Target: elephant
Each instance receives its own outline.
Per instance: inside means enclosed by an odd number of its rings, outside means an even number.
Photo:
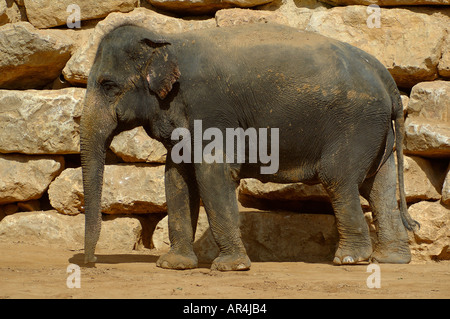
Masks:
[[[399,91],[393,77],[375,57],[351,45],[314,33],[276,24],[253,24],[188,31],[177,34],[162,34],[134,24],[122,24],[102,37],[88,80],[85,101],[80,123],[80,141],[85,208],[85,263],[96,262],[94,253],[101,229],[101,194],[106,151],[113,137],[122,131],[142,126],[150,137],[162,142],[168,152],[164,175],[169,228],[170,250],[159,257],[156,266],[169,269],[190,269],[198,267],[198,259],[192,248],[201,200],[204,206],[214,239],[219,248],[219,253],[210,268],[222,271],[250,269],[251,263],[241,238],[236,188],[242,178],[256,178],[263,182],[322,184],[329,195],[335,216],[339,238],[333,262],[338,265],[374,261],[382,263],[409,263],[411,258],[407,230],[414,231],[420,226],[408,213],[404,187],[403,164],[404,115]],[[378,239],[373,247],[360,202],[360,194],[368,200],[374,215]],[[265,132],[270,151],[252,153],[257,146],[255,138],[261,140]],[[214,137],[216,142],[206,153],[206,142]],[[229,132],[236,133],[231,145],[223,146],[229,139]],[[273,161],[268,168],[268,155]]]

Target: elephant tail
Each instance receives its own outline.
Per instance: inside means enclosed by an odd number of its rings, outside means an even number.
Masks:
[[[396,86],[395,87],[395,94],[391,97],[393,101],[392,112],[392,119],[395,124],[395,142],[397,161],[397,170],[398,182],[400,201],[400,214],[404,225],[408,230],[413,231],[420,229],[420,224],[412,218],[408,212],[404,183],[404,165],[403,146],[403,142],[405,131],[404,120],[403,107],[401,99],[400,94]]]

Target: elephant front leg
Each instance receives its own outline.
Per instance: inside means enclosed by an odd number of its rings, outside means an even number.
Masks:
[[[156,264],[158,267],[170,269],[190,269],[198,267],[198,260],[193,248],[193,243],[198,219],[199,209],[199,195],[192,166],[188,166],[188,164],[175,164],[168,158],[166,163],[165,180],[165,188],[168,211],[169,233],[169,237],[171,244],[170,251],[159,258]]]
[[[199,187],[200,195],[206,211],[213,236],[219,248],[219,254],[212,264],[211,269],[222,271],[249,270],[251,264],[242,241],[239,226],[239,211],[235,192],[236,184],[232,179],[226,164],[217,163],[207,164],[203,163],[196,166],[196,175]]]

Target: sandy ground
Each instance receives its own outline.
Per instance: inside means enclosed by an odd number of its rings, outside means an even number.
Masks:
[[[232,298],[236,299],[247,298],[418,298],[450,298],[450,262],[401,265],[380,265],[379,271],[381,288],[368,288],[367,281],[370,275],[369,283],[375,283],[375,272],[367,272],[367,265],[345,266],[334,266],[330,264],[319,264],[296,262],[279,263],[275,262],[253,263],[250,271],[224,273],[210,270],[206,264],[197,269],[184,271],[165,270],[156,267],[155,263],[159,255],[157,251],[147,250],[121,254],[100,251],[97,255],[99,259],[95,267],[79,269],[80,288],[69,288],[68,285],[76,285],[76,272],[68,272],[68,265],[73,264],[81,264],[83,257],[82,251],[73,251],[59,247],[46,247],[17,243],[15,244],[0,244],[0,298],[168,298]]]

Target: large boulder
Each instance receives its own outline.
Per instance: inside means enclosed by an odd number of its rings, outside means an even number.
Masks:
[[[0,205],[20,201],[27,201],[40,198],[47,189],[52,180],[64,169],[64,160],[62,156],[41,156],[11,155],[0,154]]]
[[[412,89],[408,106],[408,116],[405,125],[405,131],[406,135],[405,142],[405,152],[409,154],[414,154],[429,157],[450,157],[450,81],[434,81],[432,82],[426,82],[415,85]]]
[[[3,25],[0,29],[0,71],[0,88],[13,89],[19,89],[40,88],[54,81],[60,74],[66,63],[70,58],[73,45],[73,40],[69,37],[65,37],[57,30],[37,30],[29,22],[20,22]]]
[[[88,76],[94,60],[97,49],[103,36],[118,26],[127,23],[145,27],[157,32],[166,33],[177,33],[190,30],[212,27],[216,26],[214,19],[202,20],[187,20],[179,19],[168,16],[143,8],[138,8],[129,13],[112,13],[105,19],[98,23],[90,35],[89,40],[75,52],[73,56],[68,62],[63,71],[64,76],[66,80],[73,84],[86,84]]]
[[[154,139],[150,138],[142,127],[138,127],[129,131],[125,131],[115,136],[110,146],[111,150],[125,162],[136,162],[159,163],[165,163],[167,151],[163,144]]]
[[[429,81],[416,84],[411,90],[410,97],[410,102],[413,104],[409,114],[416,115],[420,115],[426,117],[445,121],[449,119],[447,115],[450,101],[450,81],[440,80],[433,81]]]
[[[289,21],[287,19],[283,14],[279,12],[269,11],[256,10],[244,9],[224,9],[216,12],[215,18],[218,27],[226,27],[236,25],[251,23],[273,23],[280,24],[289,25]]]
[[[164,166],[154,166],[143,164],[120,164],[118,165],[106,165],[104,175],[102,201],[101,199],[102,212],[108,214],[141,214],[159,212],[164,212],[167,210],[164,186]],[[82,181],[82,172],[81,168],[68,168],[61,173],[50,186],[48,192],[51,206],[63,214],[74,215],[78,214],[84,210],[84,197]]]
[[[218,10],[226,8],[231,8],[235,7],[242,8],[248,8],[266,4],[274,0],[148,0],[151,4],[157,8],[180,13],[185,14],[209,14]]]
[[[404,156],[404,177],[405,183],[404,183],[407,202],[412,203],[422,200],[437,200],[441,198],[441,193],[443,181],[443,172],[431,161],[427,159],[415,156]]]
[[[410,234],[410,243],[412,252],[414,257],[413,261],[446,260],[450,260],[450,207],[441,205],[439,201],[433,202],[423,201],[410,206],[409,211],[411,217],[419,222],[421,226],[419,231]]]
[[[319,0],[276,0],[265,5],[259,7],[260,10],[268,11],[276,13],[281,14],[287,19],[287,24],[292,27],[304,30],[308,24],[311,18],[315,11],[319,11],[326,10],[332,6],[324,3]]]
[[[408,116],[420,116],[427,119],[432,119],[450,123],[450,81],[434,81],[430,82],[425,82],[419,83],[412,88],[408,105]]]
[[[84,88],[67,88],[59,90],[28,90],[24,91],[8,90],[0,90],[0,153],[49,154],[60,154],[79,153],[79,125],[85,92]]]
[[[15,2],[14,0],[0,0],[0,26],[9,23],[13,23],[21,21],[23,18],[19,7]]]
[[[292,183],[286,184],[267,182],[269,183],[264,183],[256,179],[250,178],[242,179],[239,189],[239,193],[242,195],[246,195],[261,199],[278,200],[328,200],[328,195],[321,184],[311,186],[303,183]]]
[[[215,19],[218,27],[224,27],[244,24],[253,23],[273,23],[277,24],[290,25],[287,19],[282,13],[278,12],[257,10],[243,9],[239,9],[225,9],[217,11],[215,15]]]
[[[65,25],[72,14],[73,16],[78,14],[69,6],[75,4],[80,8],[79,15],[80,21],[105,17],[110,13],[115,11],[126,12],[131,11],[139,5],[139,0],[114,0],[102,1],[80,0],[75,1],[71,0],[60,0],[56,1],[50,0],[24,0],[24,4],[26,9],[28,19],[36,28],[48,28],[56,26]]]
[[[433,120],[429,120],[419,117],[409,117],[405,122],[405,131],[406,135],[405,142],[405,152],[408,154],[413,154],[428,157],[449,157],[450,151],[450,125],[441,121]]]
[[[84,242],[85,219],[83,214],[76,216],[64,216],[53,210],[51,211],[37,211],[22,213],[18,213],[7,216],[0,221],[0,242],[7,242],[11,243],[18,242],[36,245],[51,245],[62,246],[72,250],[82,250]],[[103,216],[102,228],[97,246],[98,251],[104,249],[110,251],[130,251],[136,248],[142,240],[142,234],[143,228],[141,222],[137,218],[130,216],[122,216],[118,218],[114,216]]]
[[[273,261],[305,261],[309,262],[328,261],[332,260],[338,240],[338,235],[334,216],[318,214],[300,214],[288,212],[280,212],[249,210],[243,209],[240,213],[240,226],[243,243],[251,260],[256,262]],[[217,256],[219,251],[211,232],[206,214],[201,208],[194,244],[194,250],[197,254],[200,262],[210,262]],[[168,220],[166,216],[157,225],[153,234],[153,241],[154,247],[160,250],[168,250],[170,246],[168,234]]]
[[[268,182],[264,183],[256,179],[248,178],[241,180],[238,190],[238,197],[239,201],[243,206],[261,209],[263,210],[267,209],[276,210],[280,209],[305,213],[332,213],[332,209],[329,198],[325,190],[321,184],[310,186],[303,183],[291,183],[285,184]]]

